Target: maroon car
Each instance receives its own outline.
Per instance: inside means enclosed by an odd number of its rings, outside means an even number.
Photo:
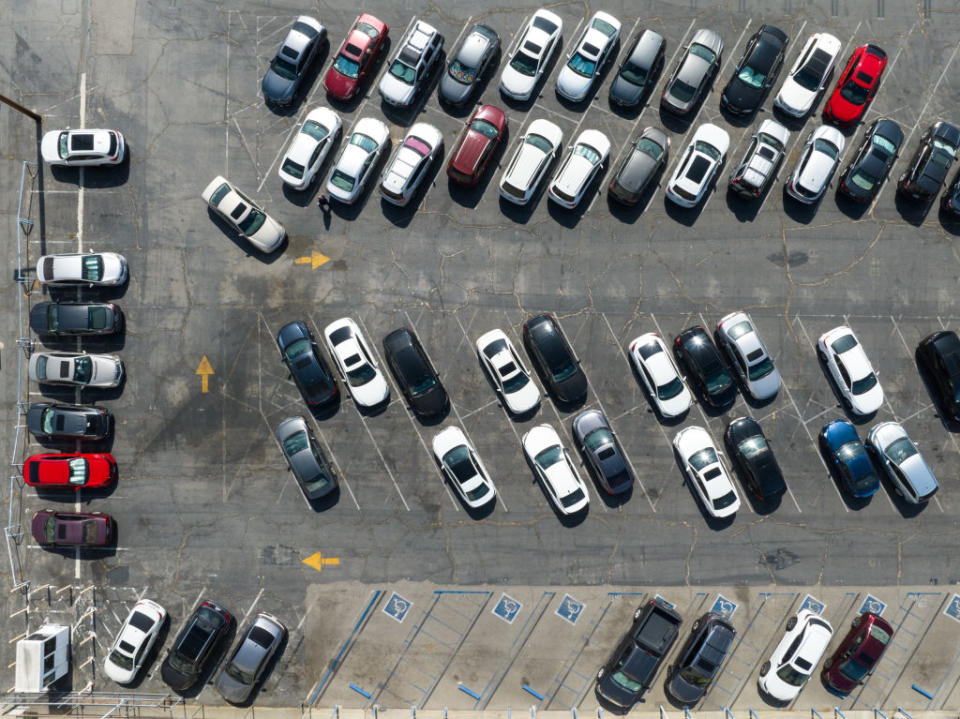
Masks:
[[[840,694],[846,695],[867,679],[882,656],[894,633],[892,626],[880,616],[871,612],[865,612],[854,619],[851,628],[836,650],[824,663],[822,679],[829,688]]]
[[[467,187],[475,187],[493,155],[507,133],[508,120],[503,111],[493,105],[482,105],[477,108],[466,122],[465,127],[452,151],[447,167],[447,175],[453,181]]]
[[[34,538],[42,547],[95,547],[109,545],[114,539],[115,522],[111,516],[99,512],[83,513],[60,512],[52,509],[47,509],[35,512],[31,524],[31,531]]]

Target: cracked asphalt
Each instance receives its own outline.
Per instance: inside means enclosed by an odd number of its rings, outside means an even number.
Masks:
[[[129,376],[121,392],[84,397],[111,407],[118,420],[110,448],[120,464],[120,482],[108,496],[78,495],[83,509],[109,511],[120,524],[117,550],[80,559],[20,544],[16,570],[34,586],[95,585],[111,596],[128,598],[144,590],[182,618],[200,593],[231,605],[302,617],[309,586],[333,580],[368,584],[410,580],[446,585],[931,585],[957,583],[958,428],[943,423],[915,367],[916,342],[934,330],[958,327],[959,223],[897,200],[890,181],[869,208],[852,208],[830,192],[815,208],[799,207],[780,192],[818,115],[791,126],[791,142],[774,189],[753,204],[726,194],[726,179],[760,120],[771,115],[773,91],[750,124],[732,124],[718,111],[718,96],[751,33],[767,22],[790,34],[787,69],[811,31],[832,31],[849,50],[868,41],[885,48],[892,62],[866,119],[895,118],[908,137],[891,177],[903,171],[923,131],[938,118],[957,122],[959,15],[954,11],[891,3],[638,3],[615,0],[602,8],[623,20],[624,40],[645,24],[667,37],[667,67],[697,26],[717,29],[726,41],[721,70],[692,124],[661,116],[656,103],[665,75],[642,111],[624,112],[608,104],[609,70],[590,103],[567,106],[553,92],[561,54],[531,104],[504,105],[493,74],[481,97],[508,110],[511,140],[496,161],[504,166],[526,124],[544,116],[563,128],[565,143],[590,126],[609,134],[616,155],[647,125],[665,126],[672,140],[669,174],[697,124],[714,121],[731,132],[731,149],[717,185],[697,210],[680,211],[658,189],[635,211],[613,205],[605,196],[609,170],[576,212],[561,211],[541,196],[526,211],[499,201],[497,167],[470,193],[449,185],[439,164],[409,210],[393,208],[369,193],[357,207],[334,207],[327,226],[310,193],[288,192],[276,176],[277,161],[301,117],[324,99],[322,76],[356,11],[344,2],[320,3],[313,9],[330,32],[303,99],[290,111],[274,112],[259,97],[259,80],[295,14],[311,10],[255,2],[159,4],[98,0],[63,0],[59,7],[16,0],[0,45],[0,74],[13,97],[44,114],[43,131],[69,125],[117,127],[126,134],[131,160],[117,171],[40,169],[25,191],[34,227],[24,238],[25,266],[45,253],[92,249],[122,252],[130,262],[132,281],[113,297],[127,314],[127,332],[118,340],[84,346],[122,354]],[[273,337],[284,322],[304,320],[318,338],[324,325],[346,314],[358,321],[374,346],[401,324],[415,328],[451,395],[451,412],[439,425],[423,425],[410,414],[391,380],[392,401],[380,414],[361,414],[349,399],[309,420],[342,480],[337,500],[319,511],[304,504],[271,433],[282,418],[309,413],[278,357]],[[876,367],[888,400],[874,419],[856,421],[862,437],[879,420],[902,420],[942,483],[937,499],[919,511],[901,502],[887,485],[865,505],[847,502],[816,448],[821,425],[845,414],[813,350],[818,335],[843,322],[852,325]],[[750,311],[785,380],[777,398],[762,406],[739,397],[732,411],[719,415],[697,404],[681,422],[659,422],[624,354],[628,341],[649,330],[670,338],[694,323],[713,329],[721,316],[738,308]],[[680,473],[670,442],[684,425],[704,425],[718,443],[729,420],[749,413],[761,422],[792,490],[776,508],[746,501],[732,524],[708,521]],[[586,407],[601,408],[611,420],[640,479],[629,497],[611,502],[590,482],[590,512],[576,523],[558,519],[522,456],[519,438],[533,425],[550,422],[573,451],[569,422]],[[534,416],[513,420],[501,406],[477,359],[473,343],[485,331],[500,326],[520,348],[522,322],[541,310],[555,313],[582,361],[591,389],[582,408],[559,407],[547,398]],[[449,423],[463,427],[494,476],[501,498],[489,516],[471,516],[443,483],[428,447],[433,435]],[[469,19],[497,28],[506,47],[535,3],[513,8],[375,0],[364,7],[390,24],[393,49],[414,14],[443,32],[448,54]],[[273,256],[255,254],[208,213],[198,194],[215,174],[224,174],[286,225],[290,240]],[[435,79],[418,113],[400,116],[382,108],[373,81],[359,102],[335,107],[348,129],[362,115],[388,119],[394,144],[415,119],[436,124],[452,147],[467,112],[449,113],[437,103]],[[14,236],[22,160],[37,160],[36,127],[2,107],[4,215]],[[5,451],[23,456],[42,450],[36,442],[14,448],[15,402],[39,399],[35,384],[15,396],[17,313],[3,317]],[[561,1],[550,6],[564,18],[564,56],[593,4]],[[26,488],[12,499],[23,521],[54,500]],[[281,686],[303,694],[316,677],[293,661]],[[205,355],[215,371],[205,395],[195,371]],[[317,552],[340,561],[319,571],[301,562]],[[47,298],[42,287],[25,286],[24,307]],[[862,124],[849,133],[845,162],[862,137]],[[7,306],[16,306],[18,287],[10,283]],[[329,260],[313,269],[314,252]]]

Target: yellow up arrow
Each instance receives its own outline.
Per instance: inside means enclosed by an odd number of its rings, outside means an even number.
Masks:
[[[204,355],[195,373],[196,374],[201,376],[201,393],[208,393],[209,385],[208,386],[209,376],[215,374],[213,369],[206,356]]]
[[[324,565],[339,565],[340,561],[339,558],[335,557],[324,558],[321,552],[317,552],[302,560],[303,563],[321,572]]]
[[[311,265],[311,269],[314,270],[329,261],[330,258],[314,250],[310,256],[299,257],[294,260],[295,264],[307,264]]]

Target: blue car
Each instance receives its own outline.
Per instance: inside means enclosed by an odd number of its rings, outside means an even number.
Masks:
[[[827,451],[830,459],[841,477],[846,488],[854,498],[868,498],[879,490],[879,480],[865,448],[854,427],[849,421],[836,419],[831,421],[824,426],[819,435],[820,442]]]

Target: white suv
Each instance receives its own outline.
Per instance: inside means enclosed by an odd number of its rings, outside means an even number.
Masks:
[[[822,125],[811,133],[795,168],[786,185],[787,194],[804,204],[813,204],[823,196],[840,162],[845,142],[844,136],[835,127]]]
[[[563,138],[561,129],[550,121],[543,119],[537,119],[532,122],[522,138],[508,167],[501,177],[499,188],[500,195],[505,199],[515,204],[526,205],[532,198],[540,182],[545,175],[560,148]]]
[[[437,128],[427,123],[418,122],[411,127],[404,140],[398,147],[381,178],[379,193],[385,201],[398,206],[406,206],[420,186],[438,154],[443,155],[443,135]]]
[[[809,609],[802,609],[786,623],[786,631],[769,660],[761,666],[758,686],[762,692],[777,701],[787,703],[796,698],[818,665],[833,634],[832,626],[824,619]]]
[[[389,104],[399,107],[408,107],[423,86],[439,56],[444,40],[442,35],[432,26],[422,21],[417,21],[400,43],[400,48],[390,65],[388,72],[384,74],[379,84],[379,91],[383,100]]]

